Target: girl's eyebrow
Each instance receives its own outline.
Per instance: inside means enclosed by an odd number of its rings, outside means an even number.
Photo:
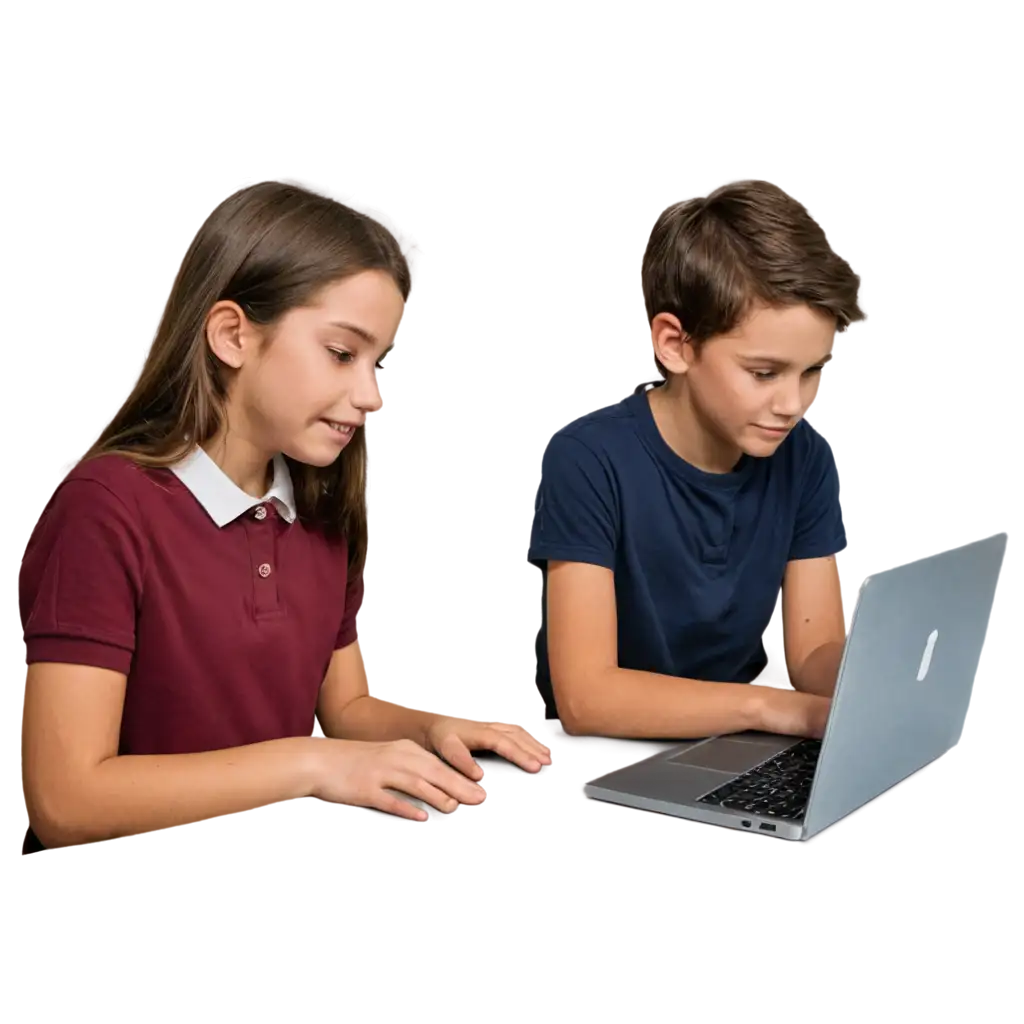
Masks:
[[[338,321],[332,321],[328,325],[350,331],[368,343],[374,345],[378,344],[376,337],[371,333],[360,326],[346,322]]]

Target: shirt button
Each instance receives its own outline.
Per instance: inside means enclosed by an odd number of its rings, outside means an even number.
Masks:
[[[265,519],[267,515],[267,509],[261,505],[256,508],[254,512],[254,516],[257,520],[261,520]]]
[[[271,566],[267,563],[262,563],[258,568],[258,572],[261,577],[266,578],[270,575],[272,571]]]

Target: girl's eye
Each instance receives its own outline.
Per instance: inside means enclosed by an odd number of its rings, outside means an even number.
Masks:
[[[820,374],[823,368],[824,367],[820,365],[809,368],[805,373],[811,375],[816,374]]]
[[[331,358],[343,366],[350,366],[355,356],[352,352],[347,352],[342,349],[334,348],[327,349],[331,354]],[[374,363],[374,370],[380,374],[385,374],[389,372],[391,368],[391,352],[386,352]]]

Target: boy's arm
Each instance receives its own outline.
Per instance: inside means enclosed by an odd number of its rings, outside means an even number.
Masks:
[[[784,645],[787,666],[794,689],[806,693],[832,697],[846,638],[841,590],[835,556],[790,560],[785,572],[782,590]]]
[[[792,686],[798,691],[832,697],[846,638],[840,586],[835,554],[846,546],[846,539],[839,498],[839,481],[831,448],[815,431],[807,430],[806,435],[810,443],[801,497],[782,588],[785,657]]]
[[[569,733],[641,738],[690,738],[755,729],[801,736],[821,736],[827,718],[829,701],[818,696],[741,683],[704,681],[618,668],[617,621],[613,571],[600,566],[552,560],[547,567],[548,654],[553,688],[563,728]]]

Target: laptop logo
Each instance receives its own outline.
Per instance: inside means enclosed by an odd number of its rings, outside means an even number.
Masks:
[[[938,630],[933,630],[928,637],[926,645],[917,675],[917,681],[923,681],[929,669],[931,662],[934,649],[938,636]]]

